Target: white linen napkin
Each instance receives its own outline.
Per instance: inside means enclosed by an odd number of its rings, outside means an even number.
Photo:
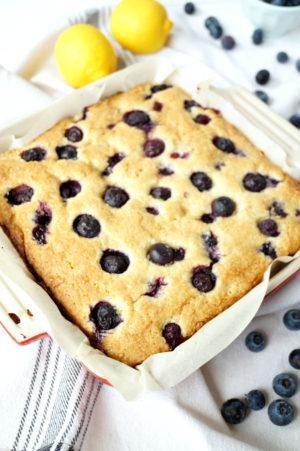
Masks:
[[[299,374],[288,365],[287,357],[290,351],[299,347],[299,332],[290,332],[283,326],[282,317],[287,308],[299,304],[300,274],[265,300],[257,316],[242,335],[224,351],[177,386],[162,392],[149,394],[143,400],[128,404],[113,388],[102,385],[76,361],[65,355],[49,337],[26,347],[17,347],[4,330],[0,327],[0,357],[2,364],[0,375],[0,450],[27,451],[97,451],[107,449],[114,451],[126,450],[139,451],[146,449],[183,451],[260,451],[299,451],[299,414],[287,428],[277,428],[269,421],[266,407],[260,412],[248,412],[246,420],[238,426],[227,426],[220,414],[220,407],[225,400],[234,397],[244,398],[244,394],[253,389],[261,389],[266,394],[268,403],[277,398],[271,387],[273,376],[285,371],[294,374],[299,382]],[[198,12],[193,16],[183,15],[182,3],[169,6],[168,12],[175,25],[168,46],[189,53],[209,65],[230,82],[245,85],[251,90],[259,89],[252,80],[256,70],[274,65],[275,81],[264,89],[271,92],[272,107],[287,117],[297,110],[300,96],[298,79],[292,71],[292,61],[286,66],[276,66],[274,61],[277,51],[286,50],[293,58],[297,57],[295,38],[299,38],[299,30],[280,39],[267,41],[264,47],[258,48],[250,42],[251,27],[239,11],[236,0],[201,1],[198,5]],[[24,45],[0,48],[0,63],[7,68],[26,77],[31,83],[1,68],[0,73],[0,126],[49,101],[72,90],[64,81],[58,72],[51,51],[58,33],[72,22],[59,16],[55,23],[41,24],[35,30],[35,39],[24,41]],[[220,50],[220,42],[211,40],[201,22],[210,15],[216,15],[238,42],[238,47],[231,54]],[[267,337],[267,347],[262,353],[253,355],[244,346],[245,335],[253,330],[264,332]],[[108,8],[98,20],[107,34]],[[95,21],[95,10],[91,16],[86,12],[75,16],[85,21],[92,16]],[[44,53],[37,50],[36,43],[42,41],[49,51]],[[295,406],[299,405],[300,395],[299,389],[290,402]],[[128,53],[122,56],[127,64],[135,59]],[[86,7],[95,7],[95,1],[86,0]],[[72,10],[74,2],[63,0]]]

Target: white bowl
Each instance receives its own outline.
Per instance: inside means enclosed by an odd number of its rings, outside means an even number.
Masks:
[[[243,9],[246,15],[254,25],[255,27],[263,29],[265,36],[270,37],[278,37],[300,26],[300,6],[288,7],[276,6],[266,3],[261,0],[241,0]]]

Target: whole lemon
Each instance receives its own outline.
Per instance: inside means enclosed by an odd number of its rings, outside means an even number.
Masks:
[[[70,27],[61,34],[57,40],[55,47],[55,55],[58,67],[60,71],[68,83],[74,87],[78,88],[115,72],[117,65],[117,58],[111,45],[104,35],[96,28],[88,24],[79,24]]]
[[[169,32],[173,24],[168,20],[166,10],[161,4],[154,0],[123,0],[115,7],[111,15],[110,22],[111,33],[115,39],[122,47],[135,53],[152,53],[158,51],[165,43]]]

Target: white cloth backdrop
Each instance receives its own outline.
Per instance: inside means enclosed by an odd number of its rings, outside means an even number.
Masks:
[[[163,392],[153,393],[134,403],[126,403],[114,389],[100,384],[78,364],[65,356],[49,338],[22,348],[17,346],[0,327],[0,449],[21,451],[70,449],[88,451],[108,450],[113,451],[154,449],[158,451],[174,450],[229,451],[299,451],[300,418],[298,409],[300,398],[299,390],[291,400],[296,414],[292,424],[284,428],[276,427],[269,421],[266,408],[259,412],[248,411],[246,420],[238,426],[227,426],[220,414],[220,407],[225,400],[234,397],[244,398],[244,394],[253,389],[261,389],[265,394],[268,403],[279,397],[272,391],[272,378],[283,371],[295,374],[300,384],[300,373],[289,366],[288,356],[292,349],[300,348],[300,332],[287,331],[282,322],[284,312],[292,306],[300,305],[300,274],[265,300],[257,316],[243,334],[228,348],[203,367],[177,386]],[[199,59],[221,75],[229,84],[240,84],[252,91],[260,88],[254,82],[254,74],[261,68],[270,69],[272,76],[270,83],[264,88],[270,95],[272,108],[287,118],[298,110],[300,97],[300,75],[295,68],[295,60],[300,58],[300,29],[278,39],[268,40],[261,46],[255,46],[250,42],[253,28],[241,12],[239,2],[226,0],[205,0],[197,3],[197,14],[190,16],[184,15],[181,2],[165,2],[174,27],[168,45]],[[0,0],[0,64],[5,68],[0,70],[0,126],[61,95],[71,91],[57,72],[51,52],[55,35],[68,24],[67,16],[86,18],[82,11],[87,8],[101,8],[106,2],[87,0],[15,0],[11,2]],[[220,42],[210,38],[202,22],[210,15],[217,15],[226,32],[236,38],[237,46],[232,52],[221,50]],[[267,338],[267,348],[256,356],[245,348],[244,341],[246,334],[253,330],[263,331]],[[284,66],[276,62],[276,54],[284,49],[290,56],[290,61]],[[15,72],[32,81],[27,82],[4,69]]]

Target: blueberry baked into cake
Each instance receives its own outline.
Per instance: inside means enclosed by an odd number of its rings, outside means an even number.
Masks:
[[[111,357],[134,367],[153,354],[170,351],[191,336],[210,320],[233,304],[262,280],[263,273],[277,256],[292,255],[300,248],[300,189],[298,183],[272,163],[233,126],[225,121],[219,111],[203,107],[176,86],[142,84],[86,108],[73,118],[63,120],[23,148],[10,151],[0,155],[0,223],[29,268],[58,305],[62,313],[85,333],[93,345]]]

